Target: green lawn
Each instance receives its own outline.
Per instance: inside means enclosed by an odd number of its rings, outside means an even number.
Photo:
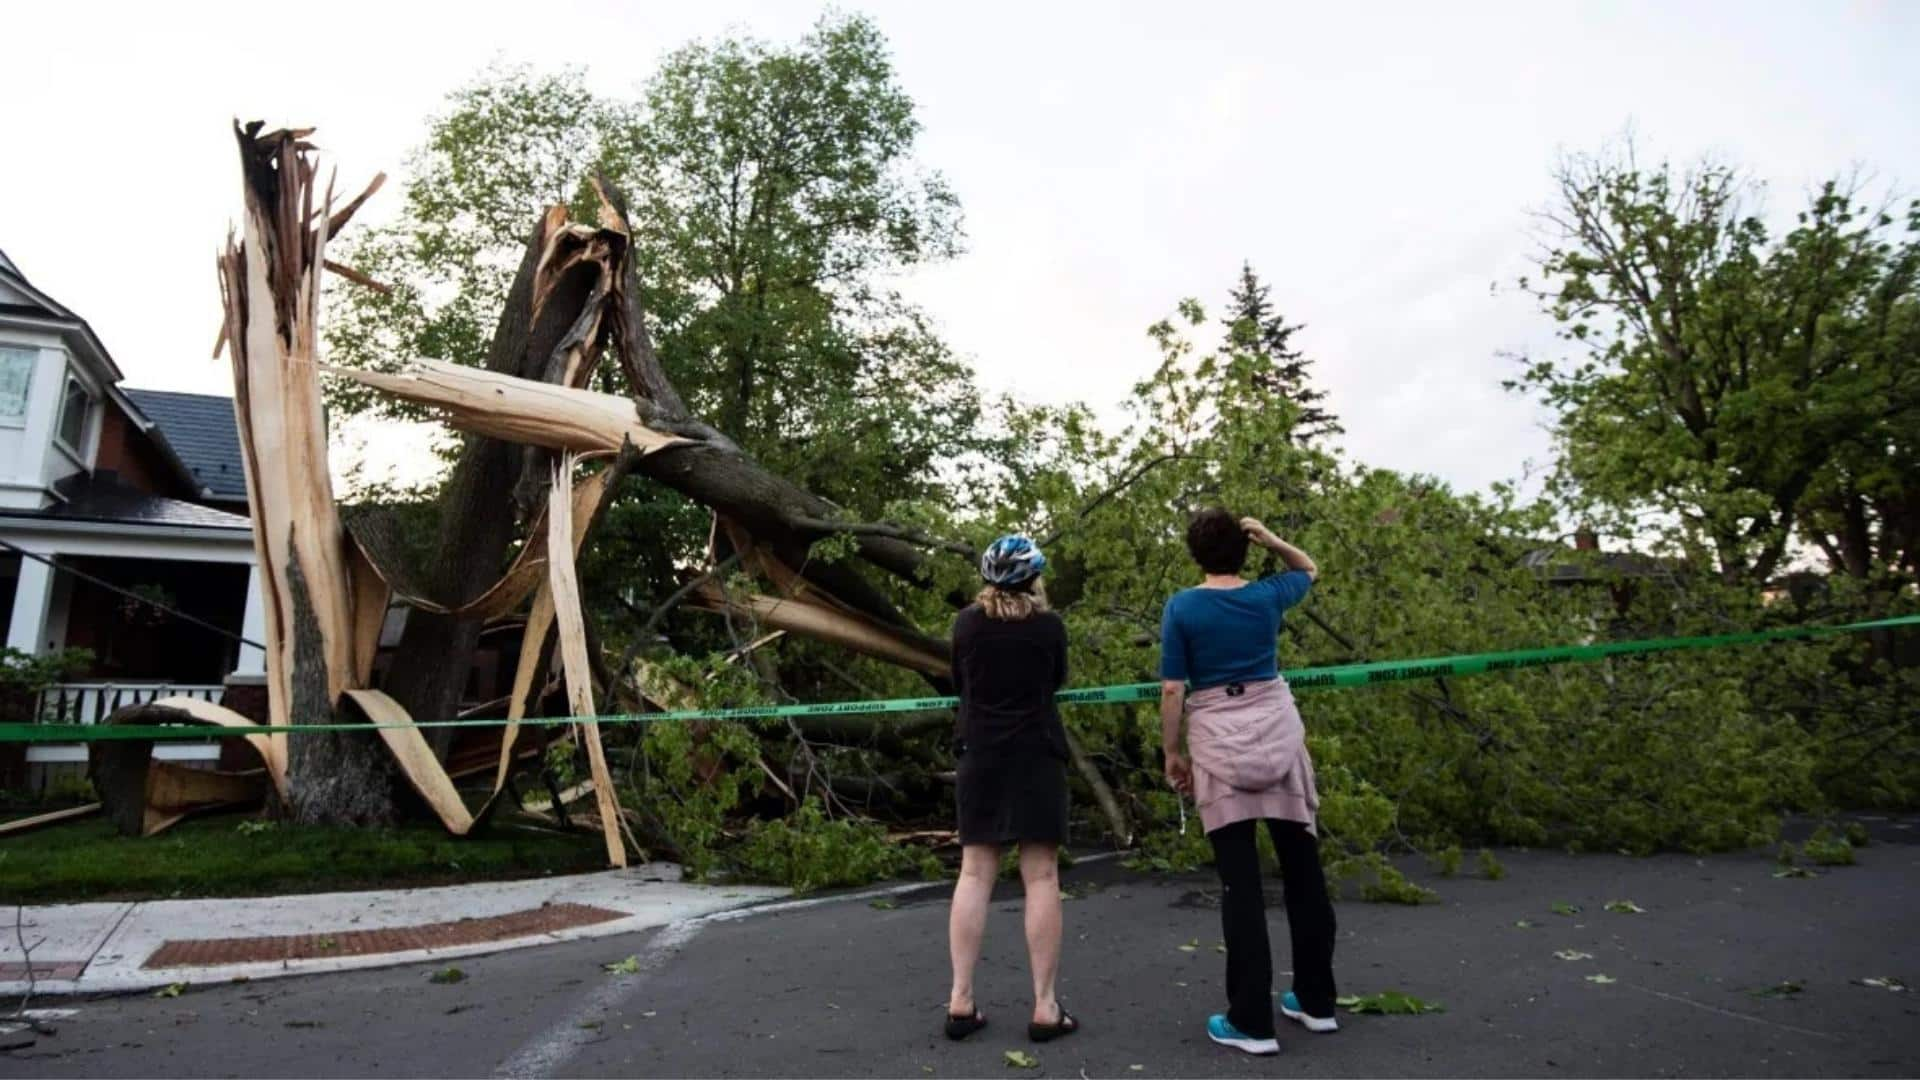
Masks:
[[[129,839],[118,836],[103,818],[93,817],[0,840],[0,903],[257,895],[442,884],[590,871],[606,867],[604,846],[598,835],[553,832],[496,821],[466,839],[450,836],[435,824],[421,823],[389,829],[317,828],[264,823],[253,817],[228,814],[191,818],[156,837]]]

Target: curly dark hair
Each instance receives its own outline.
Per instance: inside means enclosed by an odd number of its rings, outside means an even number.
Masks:
[[[1205,573],[1212,574],[1239,574],[1246,564],[1250,541],[1237,519],[1222,507],[1208,507],[1192,515],[1186,534],[1186,541],[1189,552]]]

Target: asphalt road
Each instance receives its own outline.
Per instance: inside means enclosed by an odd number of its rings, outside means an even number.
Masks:
[[[1909,1076],[1920,1073],[1920,991],[1883,990],[1861,980],[1892,976],[1920,988],[1920,819],[1873,823],[1881,839],[1850,866],[1808,880],[1776,879],[1766,855],[1626,857],[1504,852],[1505,881],[1427,878],[1444,900],[1417,908],[1341,902],[1337,970],[1345,994],[1398,989],[1441,1004],[1446,1011],[1418,1016],[1353,1016],[1331,1037],[1284,1027],[1280,1058],[1252,1059],[1208,1044],[1200,1025],[1222,1003],[1215,886],[1206,876],[1144,877],[1105,863],[1071,870],[1061,995],[1086,1026],[1067,1041],[1033,1048],[1024,1039],[1026,977],[1015,886],[996,902],[979,982],[991,1027],[961,1045],[938,1033],[946,986],[944,893],[902,895],[890,909],[855,900],[459,961],[464,980],[436,985],[421,966],[188,989],[181,995],[48,1003],[78,1010],[33,1047],[0,1055],[0,1077],[506,1075],[791,1076],[1478,1075],[1499,1076]],[[1283,916],[1274,912],[1277,968],[1287,969]],[[1008,1065],[1007,1050],[1032,1053],[1032,1071]],[[636,972],[610,975],[601,966],[631,956]],[[1606,912],[1610,900],[1633,900],[1644,914]],[[1579,915],[1555,914],[1554,903],[1578,905]],[[1790,981],[1798,992],[1761,994]]]

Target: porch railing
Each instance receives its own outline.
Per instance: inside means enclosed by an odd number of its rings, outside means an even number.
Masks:
[[[36,715],[41,723],[92,724],[101,722],[119,708],[173,696],[191,697],[218,703],[225,687],[218,684],[185,684],[143,681],[56,684],[41,690]],[[155,746],[155,757],[170,760],[215,760],[220,756],[217,742],[166,742]],[[77,744],[35,744],[28,747],[28,761],[42,763],[86,761],[85,747]]]

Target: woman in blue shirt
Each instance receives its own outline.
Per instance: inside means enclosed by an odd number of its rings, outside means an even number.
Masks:
[[[1217,507],[1195,514],[1187,533],[1188,549],[1204,575],[1203,582],[1168,599],[1162,627],[1162,720],[1166,778],[1176,789],[1195,797],[1223,885],[1222,920],[1227,950],[1228,1011],[1208,1018],[1208,1034],[1213,1041],[1254,1054],[1278,1053],[1271,994],[1272,972],[1257,844],[1258,823],[1265,821],[1281,864],[1293,956],[1294,986],[1280,1000],[1280,1012],[1315,1032],[1337,1031],[1332,956],[1336,923],[1319,859],[1315,827],[1318,798],[1303,725],[1277,664],[1277,643],[1283,612],[1304,598],[1319,572],[1312,559],[1252,518],[1238,520]],[[1250,583],[1240,578],[1251,542],[1277,553],[1289,570]],[[1188,728],[1182,752],[1182,719]]]

